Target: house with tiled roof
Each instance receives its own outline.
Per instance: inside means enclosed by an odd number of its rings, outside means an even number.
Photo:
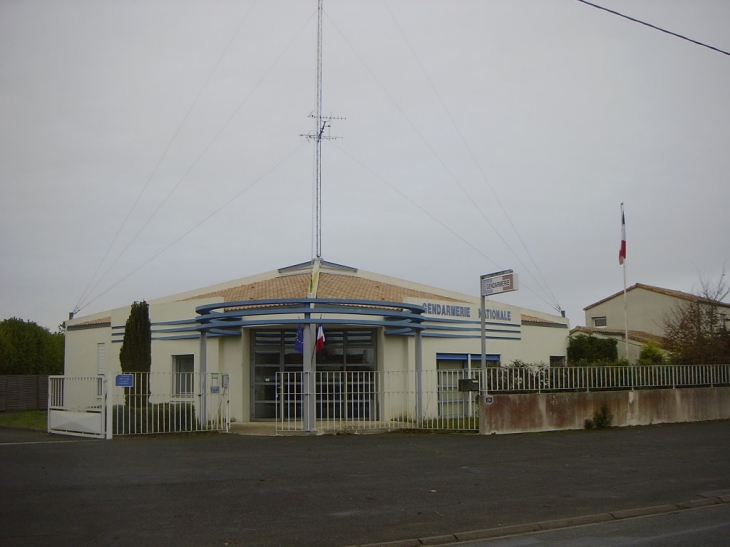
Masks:
[[[664,325],[668,316],[684,304],[706,300],[689,293],[645,284],[637,283],[627,288],[625,302],[623,290],[618,292],[584,308],[585,314],[585,326],[575,327],[570,334],[585,334],[603,337],[616,338],[619,342],[619,356],[626,356],[625,326],[628,325],[628,353],[630,362],[634,362],[638,359],[641,346],[650,341],[661,346],[664,335]],[[730,319],[730,304],[719,303],[720,307],[726,310],[726,315]],[[714,305],[718,304],[707,300]]]
[[[201,372],[222,373],[228,378],[231,418],[243,422],[275,419],[283,392],[277,384],[280,374],[301,372],[306,364],[318,372],[345,373],[375,373],[459,370],[479,367],[481,356],[481,297],[458,293],[316,259],[307,263],[148,301],[152,326],[152,371],[180,374]],[[564,317],[489,301],[485,310],[486,356],[490,365],[507,364],[516,361],[564,364],[569,323]],[[121,372],[118,355],[130,306],[67,321],[65,374],[78,376]],[[324,343],[308,364],[298,338],[308,328],[317,330],[321,325]],[[335,389],[338,394],[353,389],[349,386]]]

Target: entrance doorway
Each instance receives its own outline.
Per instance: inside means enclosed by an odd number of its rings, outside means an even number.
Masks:
[[[318,397],[317,404],[318,412],[324,412],[328,408],[350,408],[353,412],[370,413],[370,403],[363,398],[365,394],[374,394],[374,375],[363,373],[376,371],[376,329],[324,329],[325,346],[316,356],[318,385],[317,389]],[[303,355],[295,350],[296,330],[261,330],[252,332],[251,387],[251,420],[274,420],[282,407],[298,413],[301,395],[300,374],[278,374],[289,379],[284,385],[277,385],[277,373],[301,373],[303,369]],[[339,397],[353,397],[357,393],[359,404],[342,406]],[[287,418],[298,418],[298,416],[287,416]]]

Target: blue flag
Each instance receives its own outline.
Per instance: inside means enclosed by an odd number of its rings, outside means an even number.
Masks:
[[[304,349],[303,333],[303,329],[302,324],[298,325],[294,347],[295,351],[300,352],[298,353],[303,353]]]

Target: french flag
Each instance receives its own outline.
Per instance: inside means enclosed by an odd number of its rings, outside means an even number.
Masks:
[[[318,352],[324,348],[325,342],[325,338],[322,325],[319,325],[317,332],[317,336],[315,346],[315,351]]]
[[[623,265],[626,258],[627,249],[626,236],[625,217],[622,202],[621,207],[621,244],[619,254],[619,264]]]

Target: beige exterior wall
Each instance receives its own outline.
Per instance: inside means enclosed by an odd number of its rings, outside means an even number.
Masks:
[[[638,287],[627,292],[627,307],[628,329],[646,332],[659,336],[663,336],[663,325],[665,317],[684,301],[677,298],[642,288]],[[623,293],[611,299],[585,310],[585,326],[594,327],[594,317],[606,317],[608,328],[623,330],[625,325],[624,318],[624,304]]]
[[[522,349],[522,355],[521,360],[527,363],[541,363],[550,364],[550,357],[567,357],[568,328],[548,327],[529,324],[522,325],[523,341],[521,345]]]
[[[97,374],[97,358],[98,344],[104,344],[106,368],[107,372],[114,372],[118,366],[118,356],[119,348],[112,344],[111,329],[105,326],[66,332],[64,375],[73,376],[88,376]]]

